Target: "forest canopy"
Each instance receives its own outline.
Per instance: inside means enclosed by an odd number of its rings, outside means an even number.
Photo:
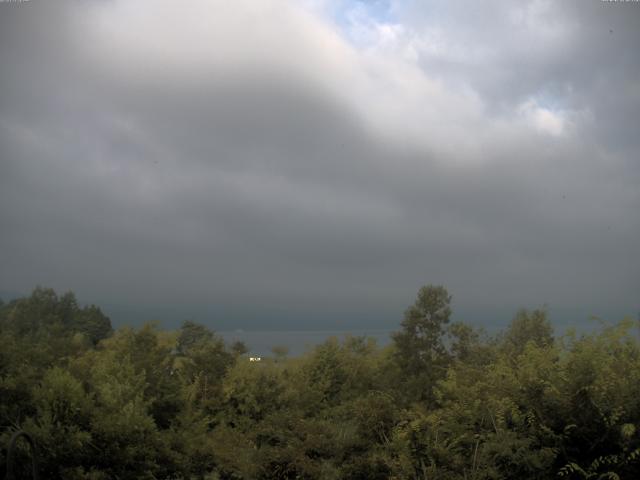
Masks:
[[[451,296],[444,287],[430,285],[420,288],[415,303],[409,306],[389,346],[381,347],[367,337],[331,338],[301,356],[291,357],[285,347],[274,345],[274,357],[250,363],[245,344],[228,344],[207,326],[186,320],[178,331],[162,331],[152,322],[139,328],[122,327],[114,330],[108,317],[97,306],[80,306],[73,293],[58,294],[49,288],[36,288],[30,296],[0,304],[0,441],[5,461],[7,441],[15,431],[26,431],[37,443],[41,479],[455,479],[638,478],[640,474],[640,350],[637,323],[628,318],[590,333],[555,335],[546,310],[518,311],[505,331],[491,336],[468,324],[451,321]],[[17,451],[17,469],[28,467],[30,452],[26,447]]]

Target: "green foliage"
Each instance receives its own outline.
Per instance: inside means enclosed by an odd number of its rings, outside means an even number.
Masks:
[[[449,323],[451,297],[443,287],[422,287],[388,348],[379,348],[373,340],[362,337],[331,338],[301,357],[290,357],[286,349],[275,346],[274,357],[249,363],[244,344],[228,345],[209,328],[187,320],[177,332],[161,332],[151,323],[137,329],[121,328],[114,333],[98,307],[80,307],[72,293],[57,296],[51,289],[36,288],[31,296],[0,305],[0,440],[4,445],[13,431],[24,428],[40,446],[42,478],[59,479],[444,479],[628,479],[640,477],[640,348],[635,330],[637,325],[629,319],[584,336],[568,335],[555,339],[545,311],[519,312],[504,333],[491,338],[463,323]]]
[[[450,303],[452,298],[444,287],[431,285],[420,288],[415,303],[406,310],[401,326],[402,330],[393,335],[393,340],[395,344],[395,358],[406,381],[405,387],[409,394],[411,399],[433,401],[433,388],[438,380],[444,377],[449,359],[443,340],[446,325],[449,321],[451,313]]]
[[[74,294],[69,292],[59,296],[51,289],[37,287],[28,298],[18,299],[1,306],[0,321],[0,328],[8,330],[19,336],[28,336],[32,338],[58,337],[82,333],[94,344],[109,336],[112,331],[110,320],[95,306],[79,307]]]
[[[68,372],[58,367],[55,367],[46,371],[41,383],[33,388],[32,401],[36,410],[36,415],[25,422],[24,428],[31,433],[38,443],[40,451],[46,461],[42,468],[51,475],[56,471],[55,465],[59,464],[68,465],[81,465],[83,460],[83,453],[88,446],[91,439],[91,417],[94,406],[91,398],[85,391],[80,382]]]
[[[513,356],[521,353],[530,341],[539,347],[552,345],[554,341],[553,333],[553,329],[547,317],[546,311],[538,309],[531,312],[524,310],[520,310],[512,321],[504,335],[503,343],[503,347],[507,352]]]

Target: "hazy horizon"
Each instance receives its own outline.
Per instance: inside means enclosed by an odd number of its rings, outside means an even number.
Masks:
[[[333,335],[350,334],[364,335],[368,332],[390,332],[399,331],[405,308],[399,311],[378,312],[374,315],[366,311],[366,304],[360,312],[310,312],[286,310],[286,314],[274,315],[265,320],[264,314],[244,308],[223,310],[212,305],[208,307],[170,304],[164,305],[135,305],[101,304],[96,304],[110,319],[115,328],[130,326],[135,328],[151,322],[163,329],[177,329],[186,320],[203,324],[226,337],[237,332],[248,333],[271,332],[296,332],[327,333],[322,339]],[[480,329],[491,335],[505,329],[520,310],[544,309],[558,336],[575,327],[580,332],[588,332],[598,327],[601,323],[614,324],[626,317],[640,318],[640,311],[635,316],[632,312],[605,310],[588,311],[583,308],[552,308],[547,305],[531,305],[513,309],[497,306],[490,311],[459,311],[453,298],[451,322],[463,322]],[[30,292],[12,292],[0,291],[0,300],[7,301],[30,296]],[[82,298],[77,298],[80,305],[92,304]],[[304,345],[300,345],[296,352],[304,351]],[[59,291],[58,296],[66,292]]]

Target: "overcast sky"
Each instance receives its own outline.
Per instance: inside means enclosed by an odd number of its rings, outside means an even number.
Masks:
[[[444,284],[453,295],[456,317],[477,324],[501,321],[520,307],[548,306],[555,322],[582,321],[592,313],[615,320],[640,308],[640,3],[581,1],[514,1],[160,0],[30,1],[0,3],[0,292],[28,292],[37,284],[75,292],[81,301],[101,304],[116,324],[155,317],[169,324],[191,317],[219,328],[352,328],[355,324],[395,328],[421,284]]]

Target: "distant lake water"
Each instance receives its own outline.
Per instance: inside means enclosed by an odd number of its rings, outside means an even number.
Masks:
[[[271,349],[275,346],[284,346],[288,348],[290,355],[296,356],[311,350],[315,346],[323,343],[332,336],[341,341],[348,336],[363,336],[373,338],[379,346],[386,346],[390,341],[390,335],[395,330],[349,330],[341,331],[337,330],[315,331],[251,331],[237,330],[235,331],[223,331],[217,332],[229,343],[242,340],[247,346],[250,354],[261,356],[272,356]]]

